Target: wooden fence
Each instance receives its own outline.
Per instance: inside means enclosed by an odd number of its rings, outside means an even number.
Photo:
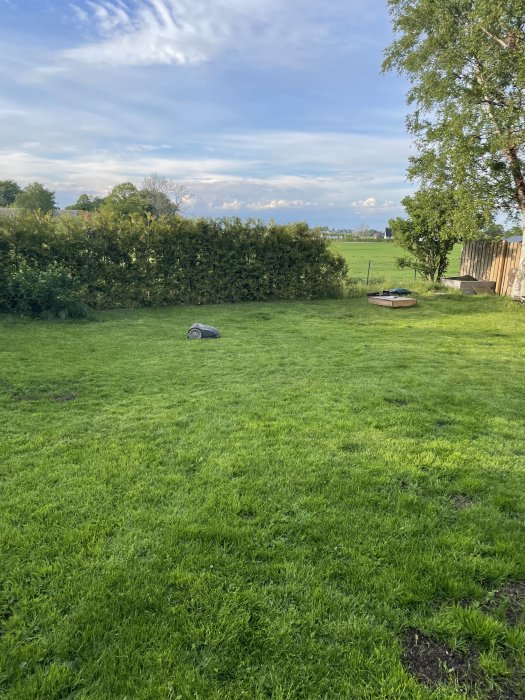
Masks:
[[[479,280],[496,282],[495,293],[503,296],[510,295],[514,275],[520,259],[522,243],[502,241],[495,242],[481,241],[473,241],[464,246],[461,256],[461,275],[470,275]]]

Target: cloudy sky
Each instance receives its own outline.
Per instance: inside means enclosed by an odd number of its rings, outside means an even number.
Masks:
[[[106,194],[115,183],[131,180],[138,185],[144,176],[156,172],[185,184],[196,195],[188,213],[209,216],[239,215],[284,221],[302,219],[316,225],[354,227],[364,224],[380,227],[400,211],[399,202],[411,189],[404,176],[411,145],[404,128],[406,84],[399,77],[380,75],[382,51],[392,38],[384,0],[107,0],[0,0],[0,179],[12,178],[24,185],[37,179],[56,191],[60,206],[74,202],[78,193]]]

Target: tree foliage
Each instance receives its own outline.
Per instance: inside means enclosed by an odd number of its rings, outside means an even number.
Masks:
[[[182,212],[185,205],[191,201],[192,196],[187,188],[184,185],[155,173],[144,178],[141,191],[147,201],[150,212],[157,216],[171,216]]]
[[[459,240],[453,214],[455,209],[451,193],[434,189],[420,189],[415,195],[404,198],[402,202],[409,218],[397,218],[390,220],[389,225],[392,229],[395,241],[409,253],[410,257],[398,258],[397,262],[400,267],[409,267],[416,270],[431,282],[441,279],[448,265],[448,258],[454,246]]]
[[[386,53],[384,68],[397,70],[408,77],[411,83],[407,101],[415,108],[407,121],[409,130],[416,138],[420,154],[411,161],[409,175],[427,185],[454,188],[457,201],[476,200],[475,208],[483,208],[487,222],[494,211],[502,211],[513,217],[520,212],[525,225],[525,4],[522,0],[390,0],[389,5],[396,37]],[[521,295],[525,297],[525,275],[523,279]]]
[[[191,202],[192,196],[188,189],[183,185],[158,174],[152,174],[144,179],[140,190],[131,182],[120,183],[116,185],[107,197],[91,197],[86,194],[81,194],[76,202],[66,207],[66,209],[90,212],[98,211],[102,208],[106,213],[110,212],[118,216],[138,215],[167,216],[173,216],[182,212],[185,206]]]
[[[45,188],[41,183],[33,182],[26,187],[17,195],[14,203],[15,207],[33,212],[40,211],[44,213],[53,211],[57,208],[55,200],[55,193]]]
[[[137,188],[132,182],[125,182],[117,185],[112,189],[109,195],[105,199],[99,210],[110,213],[120,216],[128,216],[132,214],[146,214],[148,206],[146,198]]]
[[[13,205],[17,197],[22,191],[19,185],[13,180],[8,179],[6,180],[0,180],[0,207],[9,207]]]
[[[81,194],[78,198],[77,202],[71,205],[66,206],[65,209],[68,210],[86,211],[89,212],[93,211],[97,211],[103,203],[104,199],[96,196],[92,197],[86,194]]]

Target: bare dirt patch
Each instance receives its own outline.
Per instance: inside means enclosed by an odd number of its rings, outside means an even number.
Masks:
[[[449,419],[443,419],[435,422],[435,425],[436,429],[440,430],[444,430],[454,425],[454,421],[453,421]]]
[[[17,402],[30,401],[36,401],[40,400],[41,397],[37,396],[38,395],[24,394],[13,395],[13,400]]]
[[[55,396],[53,400],[56,402],[65,402],[75,400],[78,396],[74,393],[66,393],[66,394]]]
[[[441,683],[453,681],[461,685],[468,685],[473,679],[476,662],[476,655],[472,652],[463,652],[452,649],[446,645],[426,635],[416,628],[409,628],[405,633],[403,641],[403,662],[406,668],[422,683],[428,686],[434,687]]]
[[[409,404],[409,400],[405,398],[399,397],[384,397],[384,400],[388,403],[397,406],[404,406]]]
[[[248,520],[252,519],[256,517],[256,515],[255,511],[250,508],[246,508],[248,509],[242,509],[238,511],[238,516],[243,519]]]
[[[9,607],[0,607],[0,639],[5,633],[4,625],[10,620],[14,613],[14,611]]]
[[[461,687],[467,693],[476,691],[489,700],[523,700],[522,674],[514,667],[512,677],[504,679],[501,684],[488,681],[484,676],[479,666],[476,651],[471,649],[465,652],[450,648],[445,644],[423,633],[416,628],[408,628],[402,641],[403,647],[403,654],[402,658],[405,668],[422,684],[430,688],[434,688],[440,684],[454,684]]]
[[[482,609],[486,612],[493,612],[497,610],[501,610],[507,623],[511,626],[516,626],[522,619],[525,609],[525,582],[511,582],[498,591],[490,601],[484,605]]]
[[[506,684],[502,687],[498,687],[492,688],[487,692],[487,696],[488,700],[523,700],[523,695],[522,691],[518,688],[513,687],[509,684]]]
[[[348,442],[350,443],[345,443],[340,446],[340,450],[344,452],[350,453],[354,453],[360,451],[361,447],[362,446],[356,443]]]
[[[61,385],[53,387],[28,387],[28,389],[19,393],[12,394],[12,399],[17,402],[40,402],[45,401],[64,402],[71,401],[77,398],[78,393],[67,386]]]
[[[448,497],[448,499],[453,506],[458,509],[464,509],[469,507],[473,505],[473,500],[467,496],[461,495],[453,495]]]

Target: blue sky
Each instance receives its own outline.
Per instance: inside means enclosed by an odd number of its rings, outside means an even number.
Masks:
[[[195,196],[186,213],[209,216],[245,216],[282,221],[305,220],[312,224],[351,228],[365,224],[382,228],[390,217],[401,214],[400,200],[412,190],[404,175],[411,144],[404,127],[406,84],[397,75],[380,75],[382,52],[392,38],[385,1],[377,0],[170,0],[0,0],[0,81],[0,179],[12,178],[24,185],[36,179],[56,191],[60,206],[74,202],[78,193],[106,194],[115,183],[129,180],[139,185],[145,175],[156,172],[183,183]]]

